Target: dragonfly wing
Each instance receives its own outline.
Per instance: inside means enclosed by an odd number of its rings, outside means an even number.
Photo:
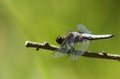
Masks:
[[[53,57],[57,58],[63,56],[65,54],[55,51],[53,53]]]
[[[60,46],[61,47],[69,49],[71,49],[71,46],[73,46],[75,38],[74,36],[70,36],[66,38]]]
[[[90,33],[88,34],[92,33],[82,24],[78,24],[77,27],[78,31],[82,33]]]
[[[79,55],[75,55],[72,54],[68,55],[68,58],[73,61],[76,61],[78,59]]]
[[[88,40],[83,40],[83,42],[78,42],[73,44],[73,48],[75,49],[71,49],[71,51],[68,56],[69,56],[70,59],[74,61],[78,59],[78,57],[84,54],[88,47],[90,43],[90,41]],[[79,53],[75,53],[72,51],[77,50],[79,51]]]
[[[79,55],[75,53],[74,54],[74,50],[78,50],[76,49],[79,43],[74,43],[72,47],[74,48],[71,48],[71,50],[68,55],[69,59],[75,61],[78,59]]]
[[[77,50],[86,51],[90,43],[90,41],[85,39],[81,42],[80,41],[77,47]]]

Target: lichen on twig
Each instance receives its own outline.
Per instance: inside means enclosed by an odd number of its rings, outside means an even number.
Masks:
[[[109,59],[116,60],[120,60],[120,55],[116,54],[110,54],[106,52],[100,52],[102,53],[88,51],[84,51],[86,52],[81,56],[87,57],[94,58]],[[63,50],[58,46],[52,45],[47,42],[41,43],[34,42],[30,41],[26,41],[25,44],[26,47],[36,48],[36,50],[43,49],[54,51],[58,50],[56,49],[60,49]],[[74,51],[73,52],[73,53],[77,52],[81,52],[77,50],[76,50]],[[70,49],[65,49],[68,50]],[[63,53],[62,51],[61,53]],[[66,52],[66,54],[67,54],[67,53]]]

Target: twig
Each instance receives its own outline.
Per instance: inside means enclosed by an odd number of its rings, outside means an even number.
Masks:
[[[56,51],[57,49],[61,50],[65,50],[65,49],[62,49],[60,47],[53,45],[50,44],[46,42],[42,43],[33,42],[29,41],[26,41],[25,44],[26,48],[27,47],[37,48],[35,49],[37,50],[41,49],[39,48],[53,51]],[[85,52],[82,56],[94,58],[108,59],[119,60],[120,60],[120,55],[115,54],[111,54],[104,52],[100,53],[88,51],[85,51]],[[77,52],[77,54],[82,51],[78,51],[76,50],[72,52],[74,53],[73,54]],[[65,53],[63,52],[59,51],[62,53]],[[68,50],[70,49],[66,49],[67,50]],[[67,54],[67,53],[66,52],[66,54]]]

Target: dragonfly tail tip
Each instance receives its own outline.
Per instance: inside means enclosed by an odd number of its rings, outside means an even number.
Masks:
[[[116,35],[112,34],[111,33],[111,37],[114,37]]]

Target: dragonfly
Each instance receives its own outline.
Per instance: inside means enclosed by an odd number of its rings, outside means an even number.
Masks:
[[[67,53],[69,57],[73,60],[76,60],[78,57],[79,56],[84,54],[87,49],[89,45],[91,40],[95,40],[104,39],[110,38],[114,36],[113,34],[109,34],[97,35],[91,33],[91,31],[90,31],[82,24],[78,24],[77,27],[77,31],[68,32],[68,33],[63,36],[59,35],[58,37],[57,35],[56,42],[60,45],[61,51],[59,52],[66,53]],[[76,50],[80,51],[80,52],[76,54],[77,53],[72,52],[74,51]],[[65,49],[69,49],[70,50],[65,50]]]

